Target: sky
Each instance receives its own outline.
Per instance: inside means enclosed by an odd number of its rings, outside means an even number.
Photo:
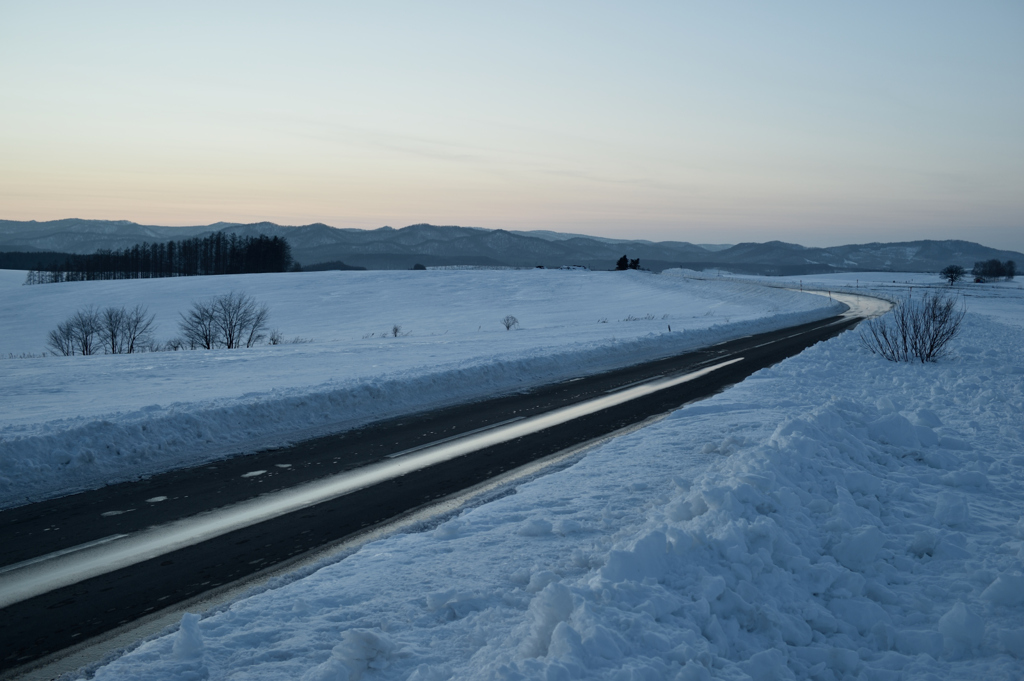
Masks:
[[[0,218],[22,220],[78,217],[173,225],[261,221],[366,228],[426,223],[510,229],[548,229],[610,237],[718,243],[779,239],[814,246],[881,241],[960,238],[1024,252],[1024,2],[632,2],[288,2],[0,2]]]

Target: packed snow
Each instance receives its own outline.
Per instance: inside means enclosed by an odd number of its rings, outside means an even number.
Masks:
[[[572,465],[516,486],[514,493],[466,510],[426,531],[389,536],[308,575],[205,615],[185,614],[178,631],[149,641],[96,671],[96,680],[212,678],[334,680],[549,679],[1020,679],[1024,671],[1024,330],[971,311],[950,357],[936,364],[893,364],[867,352],[852,331],[756,374],[720,395],[674,412],[667,419],[589,450]],[[1022,299],[995,291],[988,303],[1003,316],[1021,318]]]
[[[526,270],[325,272],[89,282],[23,286],[24,272],[0,272],[0,317],[3,321],[0,360],[0,508],[344,429],[378,419],[468,401],[669,355],[741,336],[830,316],[844,309],[817,296],[770,289],[747,282],[703,282],[646,273]],[[155,340],[163,342],[178,334],[178,319],[192,301],[233,291],[244,292],[270,308],[270,327],[299,342],[245,349],[63,357],[33,357],[46,349],[47,333],[74,312],[89,307],[145,305],[156,317]],[[507,332],[500,320],[511,313],[520,327]]]

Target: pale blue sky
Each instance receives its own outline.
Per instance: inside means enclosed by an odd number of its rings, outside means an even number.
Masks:
[[[267,220],[369,228],[425,222],[519,229],[552,229],[608,236],[714,242],[781,239],[810,245],[957,237],[1024,251],[1024,2],[545,3],[274,3],[0,2],[0,217],[9,219],[100,218],[166,224]]]

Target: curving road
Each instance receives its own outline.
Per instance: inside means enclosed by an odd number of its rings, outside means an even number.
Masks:
[[[67,650],[158,611],[258,573],[509,471],[715,394],[755,372],[887,310],[890,304],[862,296],[830,294],[851,308],[844,315],[788,329],[742,338],[706,349],[593,376],[585,376],[518,394],[391,420],[282,449],[266,451],[0,512],[0,676],[11,679],[66,654]]]

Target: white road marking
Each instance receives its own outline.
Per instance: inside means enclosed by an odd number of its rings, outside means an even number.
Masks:
[[[390,459],[396,458],[429,448],[436,446],[478,433],[498,428],[511,423],[523,420],[526,417],[515,417],[510,419],[478,428],[434,441],[401,451],[386,455],[385,458]]]
[[[66,554],[43,556],[31,564],[14,566],[0,575],[0,609],[42,594],[188,547],[261,522],[319,504],[341,496],[499,444],[541,431],[605,409],[691,381],[743,360],[739,357],[683,375],[650,382],[533,417],[518,419],[499,427],[490,427],[474,434],[462,434],[456,439],[292,488],[271,493],[231,506],[144,530],[125,537],[103,540],[103,545],[83,545]]]
[[[643,384],[650,382],[663,377],[663,375],[658,375],[637,381],[605,391],[606,394],[617,392],[624,389]]]
[[[63,549],[47,554],[9,565],[0,567],[0,574],[10,572],[43,562],[48,561],[80,551],[105,544],[124,537],[129,536],[124,534],[116,534],[79,545]]]

